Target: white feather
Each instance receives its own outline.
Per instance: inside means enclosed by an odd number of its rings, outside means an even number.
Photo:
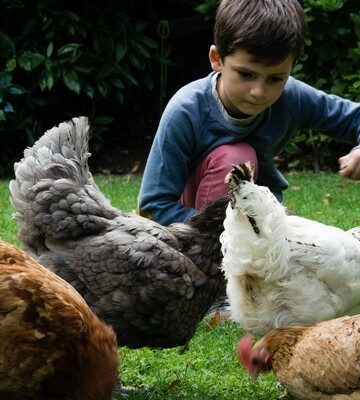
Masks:
[[[346,231],[304,218],[286,215],[286,210],[276,199],[268,189],[247,181],[241,181],[239,186],[232,190],[233,200],[228,206],[224,223],[224,231],[220,238],[222,246],[223,258],[222,268],[227,279],[227,288],[233,320],[240,323],[244,328],[258,334],[263,334],[269,330],[279,326],[300,324],[305,325],[360,312],[360,244],[358,230]]]

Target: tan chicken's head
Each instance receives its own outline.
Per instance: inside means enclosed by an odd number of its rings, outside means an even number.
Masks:
[[[262,345],[261,341],[253,346],[253,341],[251,335],[245,335],[238,343],[236,347],[237,352],[240,360],[246,370],[255,381],[259,373],[263,372],[270,371],[272,367],[271,359],[271,355],[268,349],[263,345]]]

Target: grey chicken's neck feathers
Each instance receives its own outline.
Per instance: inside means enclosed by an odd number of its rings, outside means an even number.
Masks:
[[[219,236],[223,230],[223,222],[225,218],[226,208],[228,204],[229,200],[229,196],[225,196],[206,205],[200,210],[191,218],[187,222],[187,224],[194,228],[198,229],[200,233],[214,234]]]

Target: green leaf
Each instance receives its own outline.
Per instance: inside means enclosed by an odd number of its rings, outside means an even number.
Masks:
[[[16,59],[14,58],[10,58],[12,59],[7,60],[7,62],[6,62],[4,70],[8,72],[10,72],[14,70],[16,68],[17,64]]]
[[[141,70],[143,70],[145,66],[136,56],[132,55],[130,55],[129,58],[130,62],[137,68]]]
[[[39,85],[42,91],[43,91],[46,89],[50,90],[53,87],[54,83],[54,76],[52,72],[46,70],[42,75],[42,76],[40,80]]]
[[[119,104],[123,105],[125,100],[124,96],[121,92],[117,92],[116,91],[115,96]]]
[[[75,70],[71,70],[67,71],[64,71],[63,74],[63,79],[66,86],[71,90],[78,94],[79,94],[81,89],[79,81],[78,76]]]
[[[29,92],[28,90],[21,86],[16,84],[12,84],[9,89],[9,93],[15,95],[19,95],[24,94]]]
[[[53,52],[53,44],[54,43],[50,42],[47,48],[46,54],[48,58],[51,57],[51,56]]]
[[[91,85],[87,84],[84,89],[85,92],[89,98],[93,99],[94,97],[95,92],[93,87]]]
[[[355,14],[351,13],[350,16],[354,23],[354,27],[355,33],[358,39],[360,40],[360,12],[359,14]]]
[[[128,83],[129,83],[135,86],[139,86],[138,82],[137,81],[133,76],[133,75],[128,72],[129,71],[123,70],[122,72],[124,76]]]
[[[11,82],[12,78],[12,74],[8,73],[0,73],[0,88],[4,88],[9,86]]]
[[[107,97],[106,96],[108,93],[108,85],[107,87],[106,83],[99,79],[97,82],[97,87],[100,93],[103,97]]]
[[[32,71],[33,70],[44,62],[46,58],[45,56],[37,52],[26,51],[22,54],[21,54],[18,60],[19,65],[24,69],[28,71]]]
[[[142,46],[138,43],[137,42],[134,46],[134,49],[137,54],[145,58],[150,58],[150,54],[148,50],[146,48]]]
[[[142,44],[144,44],[148,47],[154,49],[156,49],[158,46],[158,44],[152,39],[146,36],[145,35],[142,39]]]
[[[115,60],[118,62],[123,59],[127,52],[128,48],[128,46],[126,42],[124,41],[120,41],[122,42],[118,42],[116,46],[115,56]]]
[[[3,109],[5,113],[15,112],[14,111],[12,104],[8,102],[5,102],[4,105]]]
[[[2,121],[6,120],[6,116],[3,110],[0,109],[0,121]]]
[[[61,56],[70,53],[75,53],[81,46],[81,44],[77,43],[68,43],[60,48],[57,52],[56,54],[59,56]]]
[[[124,85],[122,81],[118,78],[115,78],[111,80],[112,85],[116,88],[119,89],[124,89]]]
[[[0,57],[5,59],[11,57],[15,54],[15,45],[13,41],[9,36],[2,32],[0,32]]]

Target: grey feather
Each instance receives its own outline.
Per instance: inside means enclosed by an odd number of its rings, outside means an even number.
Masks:
[[[109,200],[100,192],[93,179],[88,166],[89,124],[84,116],[64,123],[47,131],[32,147],[25,150],[23,158],[14,165],[15,179],[10,182],[11,201],[16,211],[14,217],[19,223],[18,235],[26,250],[76,288],[98,316],[113,326],[117,334],[119,344],[131,347],[171,347],[185,344],[191,337],[210,306],[218,296],[225,293],[225,279],[220,269],[221,255],[219,239],[228,199],[221,199],[205,207],[186,224],[176,224],[166,227],[132,213],[126,213],[111,206]]]

